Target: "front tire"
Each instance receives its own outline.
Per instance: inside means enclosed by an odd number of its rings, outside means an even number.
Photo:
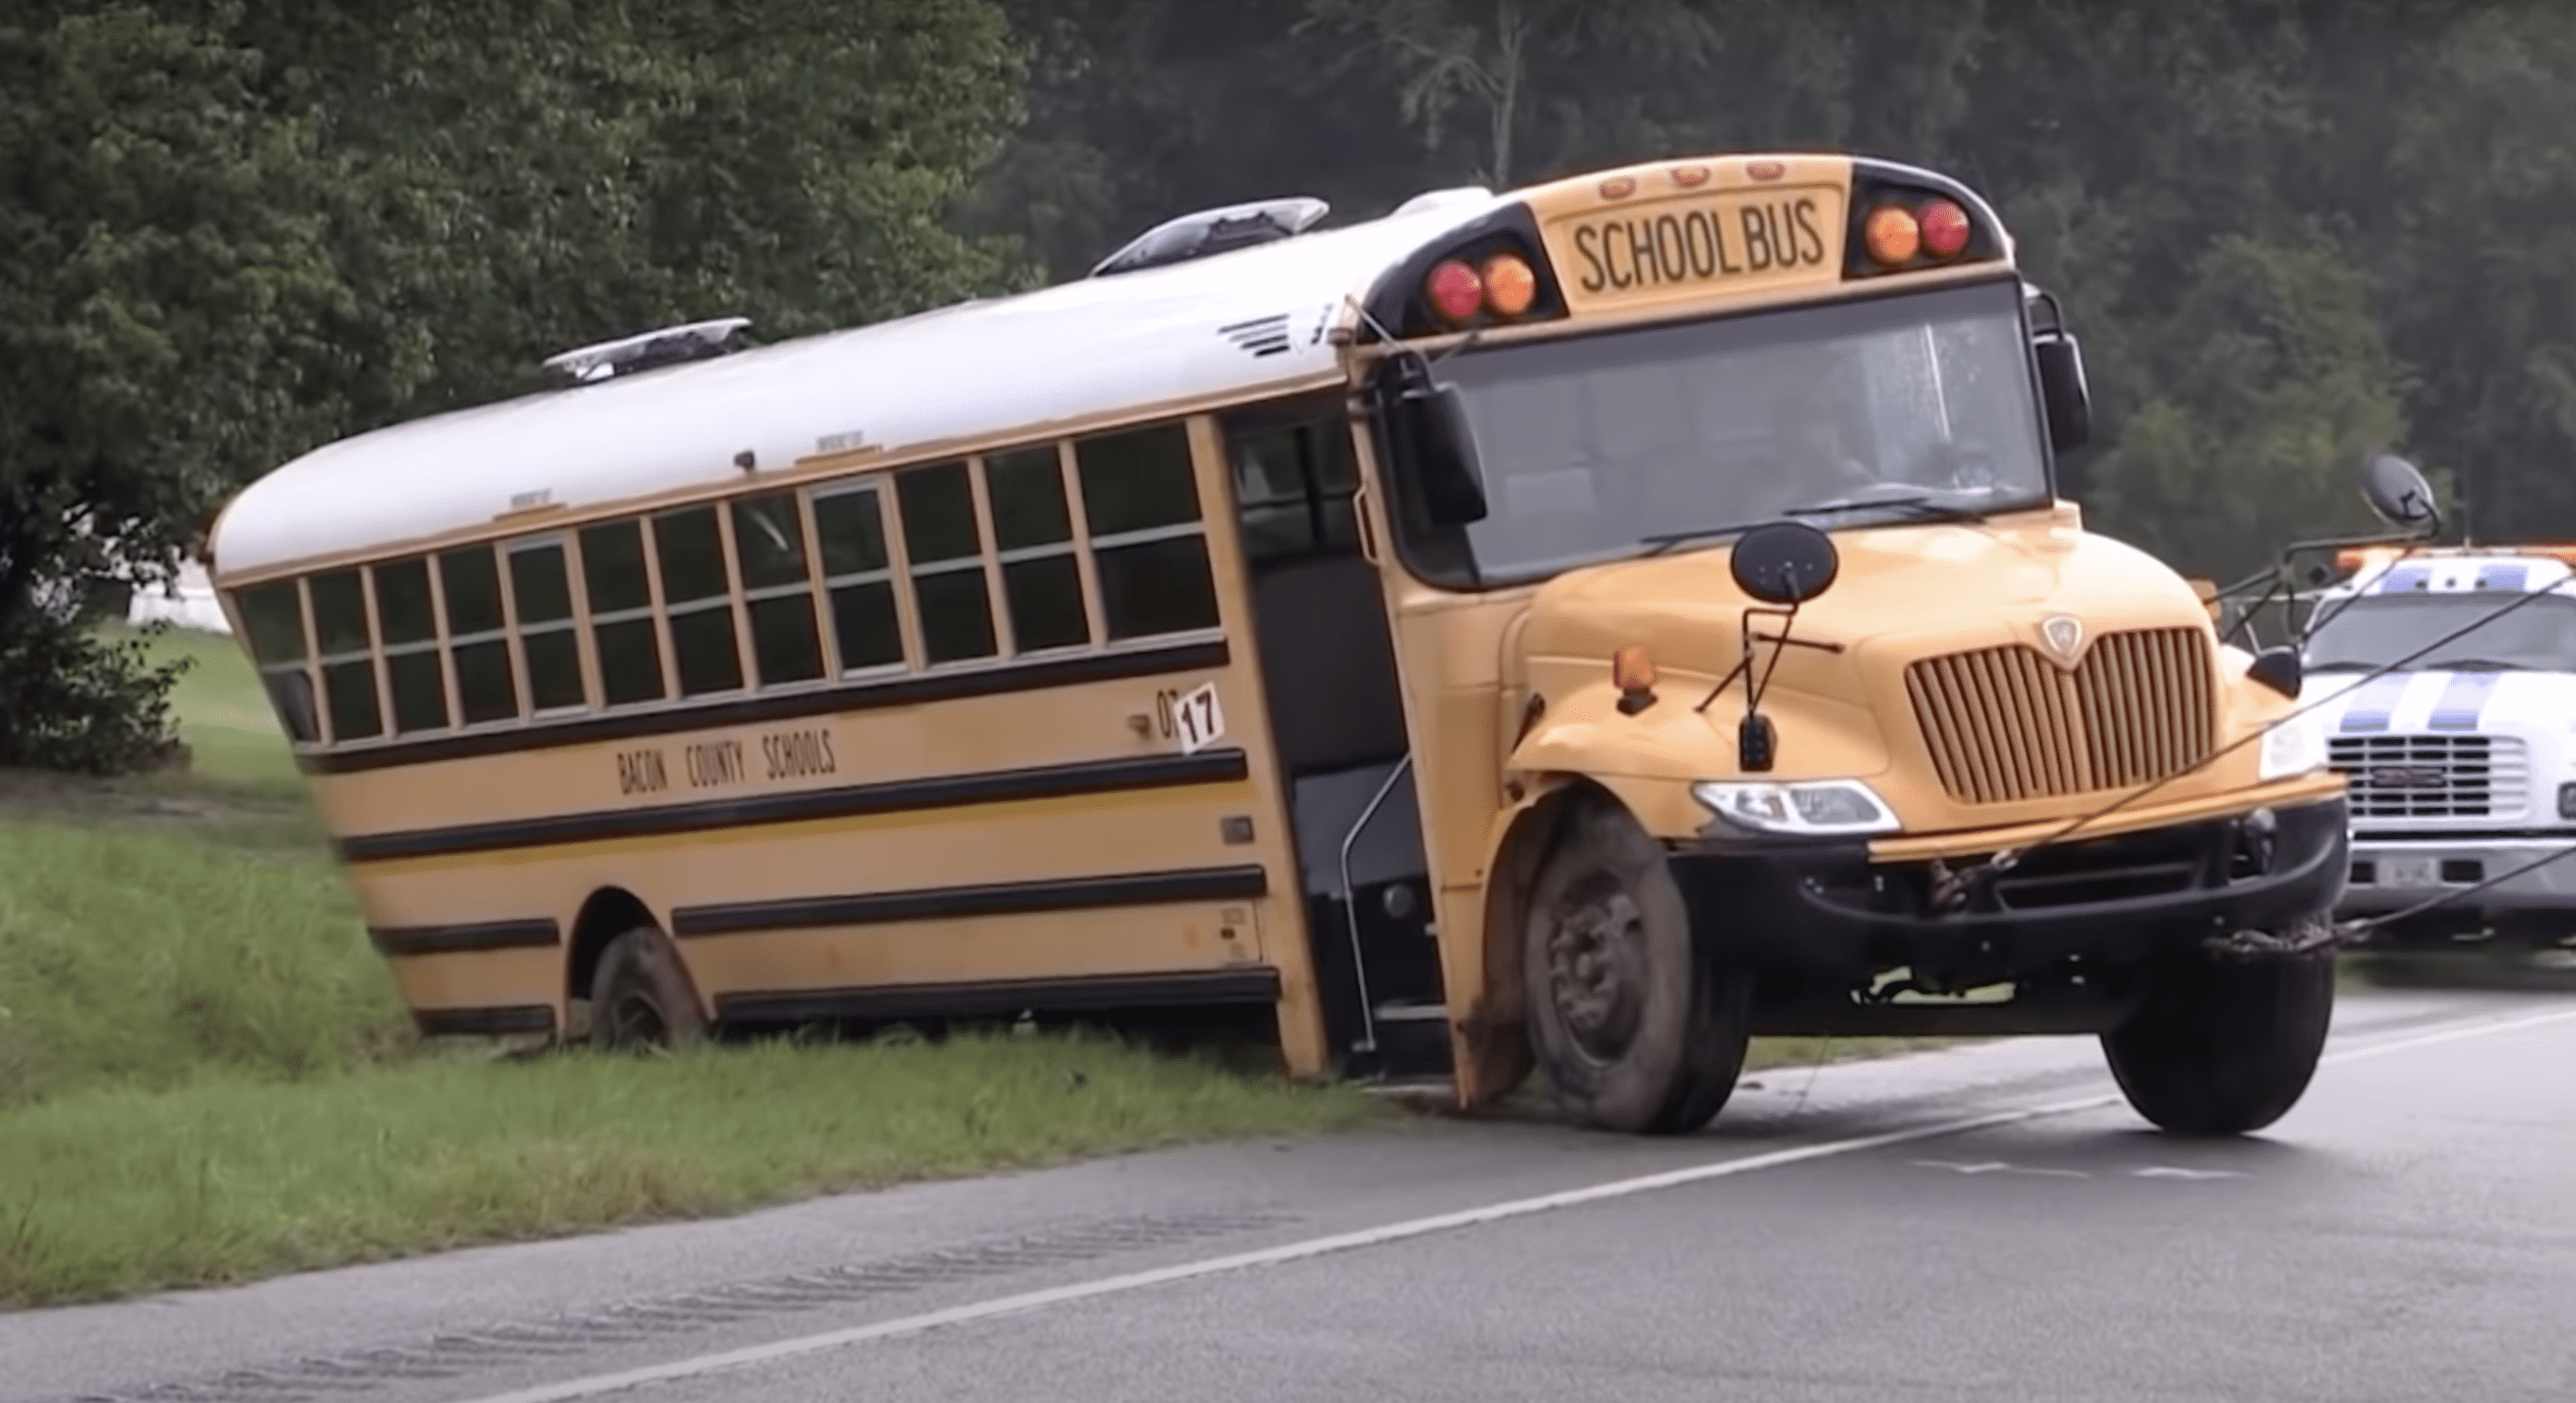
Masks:
[[[607,1049],[674,1048],[702,1040],[708,1028],[694,990],[667,936],[647,925],[618,936],[603,950],[592,980],[591,1041]]]
[[[1695,946],[1684,903],[1659,846],[1616,804],[1593,802],[1572,814],[1539,872],[1526,913],[1522,949],[1530,1043],[1569,1118],[1587,1127],[1632,1134],[1679,1134],[1701,1129],[1719,1112],[1737,1083],[1749,1042],[1751,981],[1722,975],[1717,960]]]
[[[2125,1025],[2101,1038],[2110,1067],[2128,1102],[2141,1116],[2171,1134],[2200,1137],[2239,1136],[2269,1127],[2295,1107],[2313,1080],[2330,1027],[2336,991],[2335,957],[2330,947],[2305,953],[2234,958],[2196,951],[2155,970],[2147,1001]],[[2329,918],[2318,914],[2295,923],[2289,936],[2310,936]]]

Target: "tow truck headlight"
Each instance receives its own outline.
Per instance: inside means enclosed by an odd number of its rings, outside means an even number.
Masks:
[[[2261,744],[2258,780],[2265,782],[2298,776],[2324,769],[2329,762],[2325,733],[2312,715],[2299,714],[2276,723],[2265,732]]]
[[[1890,808],[1870,787],[1856,779],[1781,782],[1707,781],[1694,785],[1692,794],[1713,813],[1741,827],[1762,832],[1803,836],[1862,835],[1895,831],[1902,826]]]

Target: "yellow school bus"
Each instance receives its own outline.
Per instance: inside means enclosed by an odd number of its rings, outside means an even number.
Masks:
[[[1577,1123],[1642,1134],[1692,1130],[1718,1114],[1755,1033],[2097,1033],[2135,1107],[2172,1130],[2236,1133],[2271,1122],[2304,1094],[2332,1006],[2329,912],[2344,881],[2344,792],[2277,672],[2220,643],[2196,589],[2143,552],[2087,531],[2054,466],[2087,432],[2081,349],[1984,199],[1942,173],[1838,155],[1719,155],[1653,162],[1512,191],[1435,190],[1369,222],[1323,229],[1321,201],[1273,200],[1176,218],[1064,285],[805,340],[746,347],[739,318],[666,329],[557,356],[559,388],[333,443],[252,484],[220,517],[210,548],[227,610],[270,688],[393,976],[424,1032],[685,1040],[714,1027],[1230,1010],[1271,1024],[1291,1075],[1447,1075],[1466,1107],[1504,1097],[1538,1067]]]

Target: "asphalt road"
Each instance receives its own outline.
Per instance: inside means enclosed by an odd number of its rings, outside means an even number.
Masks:
[[[1707,1135],[1657,1143],[1588,1135],[1541,1123],[1422,1121],[1359,1138],[1205,1148],[810,1204],[735,1220],[448,1256],[125,1305],[0,1317],[0,1398],[379,1403],[538,1403],[613,1396],[643,1403],[784,1403],[814,1399],[1043,1398],[1055,1403],[1230,1399],[1980,1400],[2536,1400],[2576,1399],[2576,1002],[2560,996],[2410,993],[2347,996],[2330,1064],[2301,1108],[2258,1140],[2190,1145],[2153,1135],[2119,1103],[2089,1041],[2031,1040],[1756,1079]]]

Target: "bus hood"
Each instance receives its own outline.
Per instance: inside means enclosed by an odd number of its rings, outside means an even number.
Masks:
[[[2131,627],[2207,624],[2207,612],[2186,581],[2144,551],[2082,530],[2071,508],[1978,523],[1875,527],[1835,533],[1841,566],[1830,588],[1797,610],[1792,637],[1842,646],[1842,656],[1877,655],[1881,641],[1922,638],[1945,650],[1955,640],[2034,641],[2043,619],[2063,615],[2079,621],[2079,649],[2104,632]],[[1610,564],[1563,576],[1538,593],[1521,639],[1523,657],[1605,660],[1620,647],[1642,643],[1665,671],[1724,672],[1738,659],[1739,618],[1750,601],[1731,580],[1729,547],[1720,546]],[[1759,632],[1777,634],[1777,615],[1757,619]],[[1795,647],[1790,653],[1835,657]]]
[[[2082,530],[2071,507],[1988,522],[1875,527],[1836,533],[1840,570],[1830,588],[1798,610],[1788,634],[1803,645],[1773,649],[1783,621],[1777,611],[1754,616],[1755,662],[1767,675],[1761,707],[1777,733],[1773,777],[1868,779],[1914,831],[1947,831],[2052,818],[2093,805],[2139,760],[2208,752],[2228,727],[2227,684],[2244,666],[2218,654],[2208,612],[2185,579],[2140,550]],[[1552,581],[1534,597],[1505,668],[1539,705],[1511,760],[1514,768],[1666,781],[1739,775],[1738,731],[1747,705],[1739,668],[1745,597],[1732,581],[1726,545],[1599,566]],[[1658,672],[1653,705],[1623,711],[1610,676],[1614,653],[1642,645]],[[1953,661],[1926,682],[1941,692],[1928,713],[1909,672],[1923,660],[2019,647],[2037,654],[2003,666],[1988,657]],[[2175,800],[2249,781],[2224,762],[2169,786]],[[2089,723],[2097,733],[2089,745],[2074,732]]]

